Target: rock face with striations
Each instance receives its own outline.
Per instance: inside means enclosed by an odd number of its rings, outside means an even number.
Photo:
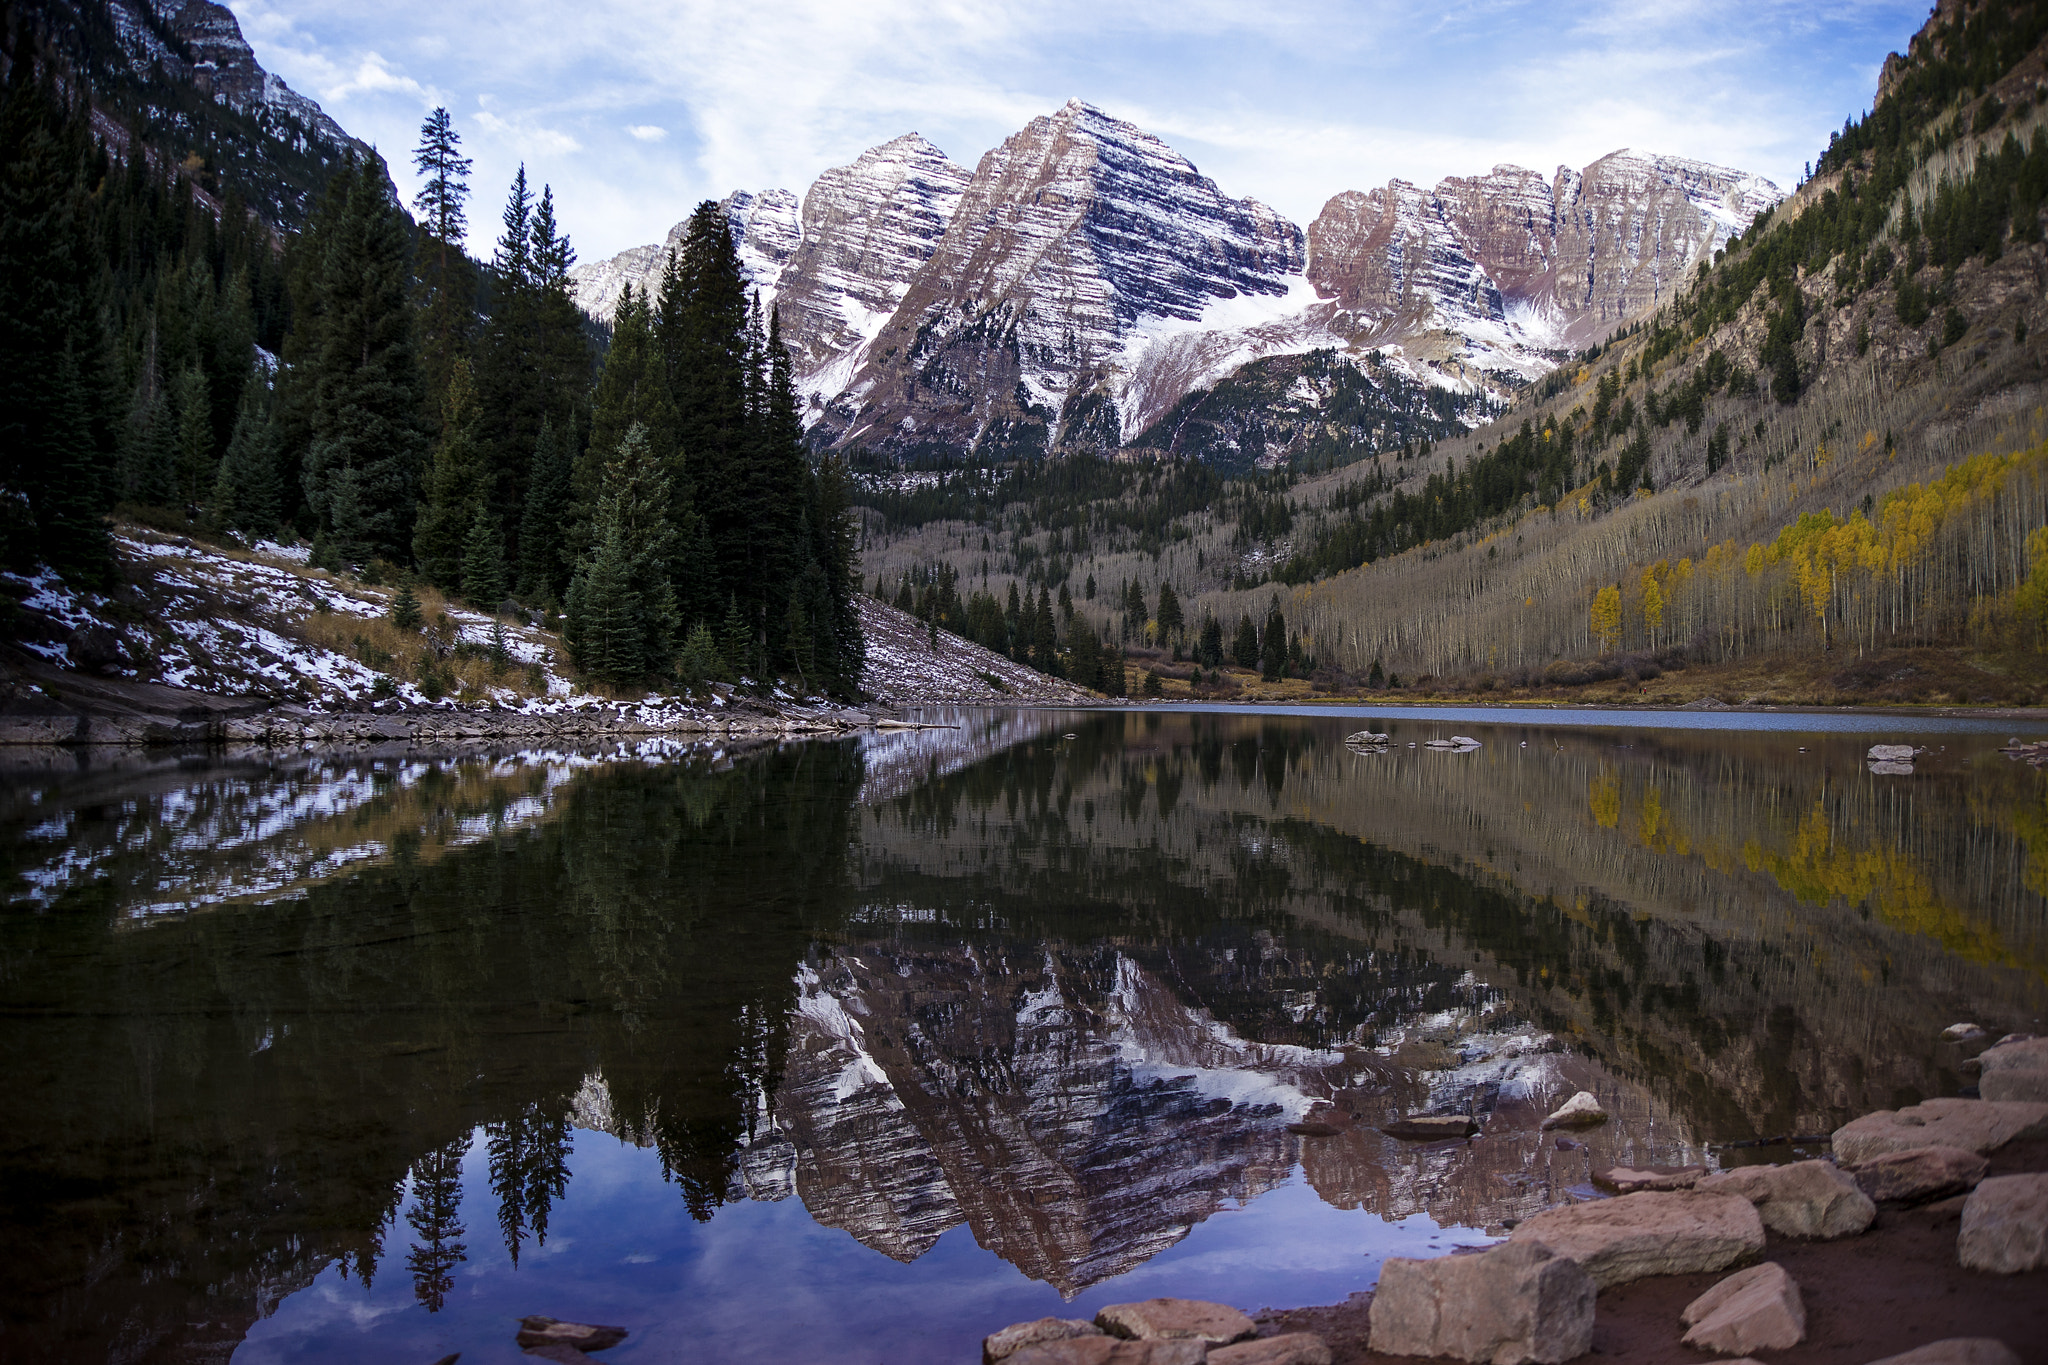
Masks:
[[[1424,189],[1405,182],[1332,197],[1306,233],[1257,200],[1232,198],[1159,139],[1076,99],[987,152],[971,175],[913,133],[822,175],[804,196],[800,217],[788,193],[737,194],[725,201],[750,279],[766,302],[780,301],[813,442],[898,453],[974,451],[995,458],[1111,448],[1138,442],[1178,451],[1176,405],[1260,360],[1334,351],[1374,389],[1447,388],[1469,397],[1504,394],[1561,354],[1664,302],[1692,267],[1782,195],[1768,180],[1703,163],[1624,150],[1550,178],[1510,165]],[[623,282],[654,283],[670,243],[638,248],[573,271],[579,304],[608,317]],[[1358,366],[1376,350],[1381,371]]]
[[[1121,441],[1121,416],[1104,388],[1121,354],[1149,320],[1194,324],[1213,305],[1247,296],[1283,299],[1303,259],[1302,231],[1256,200],[1229,198],[1186,159],[1142,130],[1077,100],[1033,122],[982,158],[941,241],[845,391],[832,397],[823,419],[843,442],[908,449],[931,445],[1043,452],[1071,430],[1089,447]]]

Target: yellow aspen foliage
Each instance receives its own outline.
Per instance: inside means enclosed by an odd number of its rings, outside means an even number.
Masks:
[[[1621,805],[1619,779],[1614,773],[1603,773],[1592,780],[1589,785],[1589,809],[1597,825],[1604,828],[1614,828],[1618,826]]]
[[[1751,578],[1761,574],[1766,566],[1766,553],[1762,544],[1753,544],[1749,548],[1744,560],[1745,571]]]
[[[1592,632],[1601,642],[1603,651],[1612,651],[1619,642],[1622,626],[1622,605],[1619,585],[1608,585],[1597,593],[1591,606],[1590,619]]]
[[[1641,607],[1644,623],[1654,631],[1662,626],[1665,606],[1665,597],[1653,568],[1644,571],[1641,581]]]

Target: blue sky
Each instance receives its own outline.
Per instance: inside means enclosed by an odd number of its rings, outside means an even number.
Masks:
[[[425,111],[445,103],[476,162],[471,245],[485,253],[515,166],[554,187],[560,215],[585,261],[657,239],[696,202],[740,188],[804,190],[819,172],[912,129],[967,166],[1029,120],[1077,96],[1158,134],[1232,195],[1259,197],[1305,226],[1330,195],[1402,178],[1424,184],[1509,161],[1548,173],[1628,145],[1757,171],[1789,188],[1843,118],[1867,107],[1884,54],[1903,47],[1929,11],[1921,1],[1821,4],[1671,0],[1594,0],[1572,5],[1463,0],[1440,4],[1233,0],[803,0],[755,4],[691,0],[594,0],[574,5],[528,0],[229,0],[261,62],[384,153],[407,196],[413,189],[408,155]]]

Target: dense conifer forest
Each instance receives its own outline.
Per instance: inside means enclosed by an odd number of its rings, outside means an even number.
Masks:
[[[138,133],[121,152],[97,134],[76,71],[24,27],[9,32],[0,127],[0,560],[18,575],[46,568],[82,588],[105,586],[115,573],[108,514],[168,530],[311,542],[314,565],[380,582],[421,582],[482,609],[558,617],[575,663],[591,681],[618,686],[784,676],[843,695],[856,687],[865,648],[853,604],[855,544],[847,478],[838,460],[807,454],[778,318],[749,293],[723,213],[703,203],[655,292],[626,300],[608,333],[576,308],[567,279],[575,254],[549,187],[513,179],[490,261],[466,255],[469,162],[445,109],[427,117],[413,158],[426,183],[407,214],[375,154],[351,152],[329,171],[299,225],[263,216],[231,189],[220,199]]]

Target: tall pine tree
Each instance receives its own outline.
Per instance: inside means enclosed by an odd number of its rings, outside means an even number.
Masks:
[[[424,498],[415,527],[412,544],[414,560],[422,576],[445,590],[455,589],[461,579],[467,543],[481,509],[486,508],[489,476],[478,433],[479,410],[468,362],[458,359],[452,368],[443,410],[441,435],[425,480]]]
[[[593,545],[578,566],[568,594],[565,636],[577,666],[599,681],[616,686],[632,686],[667,673],[675,651],[678,625],[668,573],[671,535],[667,475],[650,452],[644,430],[636,426],[629,429],[606,467],[593,526]]]
[[[418,484],[428,441],[420,406],[423,385],[408,298],[410,267],[407,224],[385,193],[381,171],[351,159],[335,177],[326,194],[340,206],[323,228],[315,287],[319,320],[318,348],[299,381],[310,386],[309,438],[304,457],[306,498],[331,544],[344,561],[377,555],[401,561],[410,553]]]

